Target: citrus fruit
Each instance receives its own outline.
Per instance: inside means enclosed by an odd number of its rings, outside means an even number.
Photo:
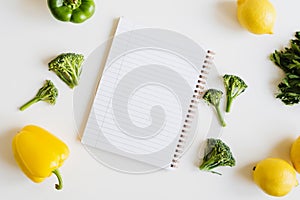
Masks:
[[[272,34],[276,18],[276,11],[273,5],[267,0],[238,0],[237,3],[237,17],[240,24],[246,29],[252,33],[257,34]]]
[[[295,169],[299,174],[300,172],[300,137],[299,137],[293,142],[290,152],[290,158]]]
[[[272,196],[283,196],[289,193],[292,189],[294,187],[298,185],[298,182],[296,178],[296,172],[292,166],[287,162],[284,160],[277,158],[267,158],[263,160],[257,163],[257,164],[253,169],[253,177],[256,184],[266,193]]]

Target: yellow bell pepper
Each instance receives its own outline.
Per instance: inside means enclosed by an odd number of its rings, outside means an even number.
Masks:
[[[37,183],[41,182],[48,177],[50,177],[53,173],[57,176],[58,180],[58,184],[55,185],[56,189],[62,189],[62,179],[58,170],[58,168],[62,165],[69,155],[69,150],[67,145],[55,136],[46,130],[38,126],[34,125],[29,125],[22,128],[20,132],[16,134],[14,138],[13,137],[12,147],[15,159],[22,170],[28,178]]]

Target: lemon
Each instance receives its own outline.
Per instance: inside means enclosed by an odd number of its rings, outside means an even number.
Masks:
[[[294,167],[299,174],[300,172],[300,137],[299,137],[293,142],[290,152],[290,158]]]
[[[273,5],[267,0],[238,0],[237,3],[237,17],[240,24],[249,31],[255,34],[272,34],[276,18],[276,11]]]
[[[296,172],[292,166],[287,162],[281,159],[277,158],[267,158],[257,163],[257,164],[253,169],[253,177],[256,184],[266,193],[272,196],[283,196],[289,193],[292,189],[294,187],[298,185],[298,182],[296,178]]]

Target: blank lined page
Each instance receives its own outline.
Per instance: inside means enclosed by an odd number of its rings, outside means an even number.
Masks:
[[[181,134],[196,87],[205,56],[205,50],[194,52],[195,47],[186,47],[180,35],[163,30],[142,28],[123,18],[120,18],[116,33],[94,100],[82,139],[82,143],[99,149],[111,152],[156,166],[165,167],[171,163]]]

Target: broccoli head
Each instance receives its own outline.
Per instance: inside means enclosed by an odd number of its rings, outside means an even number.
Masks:
[[[62,53],[48,63],[49,71],[51,71],[55,72],[58,77],[64,82],[72,89],[76,86],[78,85],[82,69],[82,64],[84,60],[84,56],[80,54],[70,53]]]
[[[208,89],[205,93],[202,98],[209,104],[213,106],[215,109],[219,120],[222,126],[225,127],[226,125],[226,124],[220,110],[220,102],[222,98],[223,92],[219,90],[215,89]]]
[[[58,91],[54,84],[49,80],[46,80],[44,84],[38,91],[34,98],[33,98],[29,101],[20,107],[19,109],[22,111],[31,106],[31,105],[40,101],[44,101],[52,105],[53,105],[56,103],[56,99],[58,95]]]
[[[226,91],[226,96],[227,100],[226,105],[226,112],[230,112],[231,106],[233,99],[234,99],[242,93],[243,93],[248,86],[247,85],[240,77],[234,75],[230,75],[226,74],[223,77],[224,84]]]
[[[220,139],[208,138],[207,140],[207,144],[205,150],[202,164],[199,167],[200,170],[208,171],[214,173],[221,175],[220,173],[213,171],[214,168],[222,166],[228,166],[232,167],[235,166],[235,160],[229,147],[221,140]]]

